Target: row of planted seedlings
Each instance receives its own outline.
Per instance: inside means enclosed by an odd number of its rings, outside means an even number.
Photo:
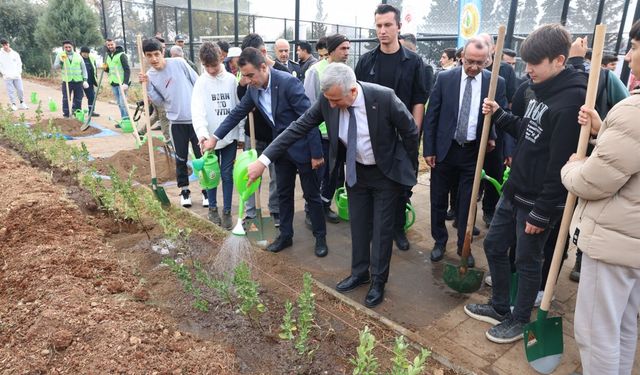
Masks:
[[[90,155],[84,143],[78,146],[67,143],[50,121],[48,129],[43,132],[28,127],[23,113],[17,120],[8,106],[6,109],[0,108],[0,136],[6,140],[17,150],[32,157],[43,159],[49,165],[74,175],[79,185],[85,188],[93,197],[101,210],[108,214],[116,221],[136,224],[152,239],[144,222],[151,219],[161,227],[165,238],[173,243],[179,254],[189,254],[188,240],[191,233],[189,226],[178,225],[178,217],[184,218],[176,208],[165,210],[148,189],[139,188],[133,178],[134,170],[125,178],[121,178],[115,170],[111,168],[106,182],[90,164]],[[217,278],[199,261],[192,257],[188,259],[167,257],[163,261],[170,269],[189,296],[193,299],[192,306],[203,313],[208,313],[213,302],[206,297],[213,291],[223,303],[235,312],[247,318],[251,326],[265,332],[259,320],[266,308],[259,295],[260,285],[252,276],[249,263],[242,261],[230,271]],[[319,326],[315,324],[316,312],[315,295],[313,291],[313,279],[309,273],[304,273],[302,287],[295,304],[287,299],[284,304],[284,314],[279,329],[278,338],[291,342],[292,346],[301,357],[313,360],[313,354],[317,348],[309,345],[313,329]],[[409,357],[410,346],[402,336],[398,336],[394,342],[392,359],[385,373],[395,375],[416,375],[425,372],[427,358],[432,354],[426,349],[420,348],[419,354],[410,362]],[[354,368],[353,374],[372,375],[382,373],[381,366],[373,351],[379,343],[366,325],[359,333],[359,344],[350,361]],[[36,111],[36,122],[40,122],[43,116],[40,104]]]

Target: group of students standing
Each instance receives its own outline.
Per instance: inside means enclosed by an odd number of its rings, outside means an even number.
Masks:
[[[637,338],[637,317],[640,306],[640,226],[640,160],[635,153],[640,143],[638,90],[625,100],[612,73],[602,73],[606,83],[599,93],[599,113],[582,107],[586,94],[585,39],[573,41],[564,26],[547,24],[532,32],[521,45],[520,56],[526,64],[527,79],[518,86],[511,63],[493,66],[493,39],[485,34],[467,40],[457,64],[451,50],[444,50],[432,87],[433,70],[415,53],[415,40],[400,35],[400,10],[383,3],[374,12],[378,46],[361,57],[353,71],[344,65],[349,56],[350,40],[339,33],[322,39],[315,45],[320,59],[314,57],[307,42],[298,44],[299,63],[289,60],[289,42],[276,40],[274,61],[268,55],[260,35],[247,34],[240,49],[225,57],[218,44],[204,42],[198,54],[204,69],[200,77],[183,58],[166,58],[163,43],[154,38],[143,41],[143,51],[151,69],[138,75],[154,104],[165,109],[176,154],[176,173],[184,207],[191,205],[187,164],[189,144],[197,158],[206,150],[213,150],[220,160],[223,197],[222,213],[217,209],[216,188],[203,192],[212,222],[231,229],[232,171],[239,142],[250,148],[247,114],[254,116],[259,160],[249,168],[253,179],[268,167],[270,174],[269,212],[279,222],[280,234],[266,249],[275,253],[292,246],[295,179],[299,174],[306,205],[306,221],[316,239],[314,251],[319,258],[328,254],[326,221],[339,221],[330,206],[336,187],[345,184],[349,193],[352,219],[352,273],[335,287],[342,293],[371,282],[364,304],[372,308],[383,301],[393,243],[404,252],[411,247],[404,230],[405,211],[417,173],[417,144],[422,135],[424,159],[431,169],[431,233],[435,243],[430,255],[432,263],[443,259],[448,238],[445,220],[455,219],[458,253],[462,247],[484,114],[493,116],[484,169],[499,180],[506,165],[512,169],[501,195],[487,187],[483,199],[483,217],[489,229],[483,244],[491,275],[492,297],[487,304],[467,304],[463,309],[470,317],[493,324],[485,334],[492,342],[509,343],[520,339],[542,288],[545,261],[550,261],[550,252],[568,190],[580,197],[571,228],[571,244],[585,253],[576,309],[575,330],[585,374],[631,373]],[[65,43],[66,60],[69,64],[66,77],[74,92],[87,87],[90,74]],[[129,83],[127,57],[107,43],[111,86]],[[626,58],[634,75],[640,75],[640,23],[634,24],[630,32],[631,48]],[[594,148],[587,159],[574,156],[581,125],[591,124]],[[501,70],[495,102],[486,99],[491,68]],[[508,304],[511,272],[518,273],[518,293],[513,307]],[[248,202],[246,216],[255,215],[254,203]],[[111,80],[113,69],[123,74],[120,81]],[[449,201],[457,209],[448,213]],[[380,131],[390,139],[377,138]]]

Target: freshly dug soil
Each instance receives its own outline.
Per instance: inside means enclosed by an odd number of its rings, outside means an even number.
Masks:
[[[5,192],[0,198],[0,235],[0,364],[7,373],[40,373],[223,374],[344,374],[353,372],[349,361],[356,353],[359,331],[367,324],[380,343],[374,352],[381,364],[381,373],[388,372],[391,362],[394,333],[377,322],[315,288],[316,313],[309,343],[312,355],[299,356],[291,343],[278,338],[286,299],[295,302],[302,285],[302,269],[291,267],[284,258],[259,250],[254,255],[253,278],[260,284],[259,293],[267,311],[253,322],[225,303],[211,290],[204,290],[205,296],[211,303],[209,312],[202,312],[192,307],[193,299],[162,261],[165,257],[182,258],[186,262],[198,260],[207,265],[220,249],[221,237],[201,229],[200,222],[187,224],[194,230],[186,243],[167,252],[156,252],[157,247],[165,244],[159,229],[145,223],[151,239],[138,224],[115,221],[98,210],[90,195],[75,184],[75,179],[54,168],[45,173],[37,171],[0,144],[0,189]],[[426,373],[451,375],[455,373],[430,361]],[[30,189],[13,189],[14,181],[20,181]],[[40,160],[30,160],[43,169],[48,166]],[[411,349],[411,359],[417,353]]]
[[[73,137],[79,137],[88,136],[100,133],[102,131],[91,126],[85,131],[80,130],[83,124],[75,118],[55,118],[51,119],[52,125],[60,129],[61,134]],[[49,119],[43,120],[33,125],[34,128],[39,129],[43,131],[48,131],[49,127]]]
[[[47,175],[32,168],[12,153],[0,147],[0,208],[0,264],[0,362],[3,373],[57,374],[102,373],[237,373],[236,355],[214,341],[204,341],[180,330],[177,322],[154,304],[149,303],[150,294],[135,265],[120,261],[118,251],[105,240],[105,232],[97,227],[104,222],[83,214],[65,195],[65,188],[52,184]],[[15,189],[15,181],[20,181],[29,189]]]
[[[124,150],[120,151],[108,158],[98,158],[93,162],[93,166],[103,175],[108,175],[111,167],[115,169],[119,176],[123,178],[127,177],[135,165],[134,179],[141,183],[148,183],[151,179],[151,175],[148,148],[146,143],[136,150]],[[176,180],[176,168],[175,161],[172,156],[158,151],[158,148],[162,148],[164,144],[160,141],[154,138],[154,154],[157,177],[159,183],[163,183]]]

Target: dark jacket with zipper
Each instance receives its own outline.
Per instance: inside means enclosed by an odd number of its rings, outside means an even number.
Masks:
[[[560,216],[564,206],[567,192],[561,181],[560,170],[577,148],[580,126],[577,122],[578,111],[585,101],[587,82],[587,76],[571,67],[567,67],[553,78],[531,86],[536,98],[529,101],[523,117],[519,117],[500,109],[493,115],[494,124],[519,140],[513,158],[511,173],[503,193],[512,199],[515,205],[531,210],[527,222],[538,227],[547,228],[552,219]]]

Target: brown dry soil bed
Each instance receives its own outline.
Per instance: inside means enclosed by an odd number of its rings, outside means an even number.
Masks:
[[[148,150],[148,146],[146,143],[139,148],[134,150],[122,150],[107,158],[99,158],[94,161],[93,165],[101,175],[108,175],[110,172],[110,167],[114,169],[120,177],[126,178],[135,165],[134,180],[143,183],[148,183],[151,179],[150,163]],[[159,184],[176,180],[176,169],[175,160],[163,148],[164,143],[153,137],[154,152],[156,172]],[[162,148],[163,152],[158,151]],[[190,167],[188,172],[191,173]]]
[[[260,284],[260,296],[268,309],[258,321],[261,328],[253,327],[247,319],[212,295],[210,312],[205,313],[190,307],[193,301],[167,267],[161,264],[164,256],[153,251],[152,246],[162,242],[160,229],[147,222],[144,227],[151,235],[150,241],[140,226],[115,221],[100,211],[88,193],[76,185],[74,178],[56,169],[42,172],[33,167],[47,168],[46,164],[36,158],[27,162],[4,145],[0,145],[0,213],[0,373],[27,373],[76,374],[80,373],[177,374],[345,374],[353,371],[349,361],[356,351],[358,330],[368,325],[381,343],[376,351],[383,368],[389,367],[395,333],[319,290],[315,290],[317,310],[310,346],[315,349],[311,357],[299,357],[290,342],[279,340],[278,335],[286,299],[295,300],[301,287],[303,270],[291,268],[276,255],[255,251],[253,275]],[[196,226],[187,245],[189,255],[205,262],[218,252],[223,236],[207,224]],[[430,360],[428,373],[454,374]],[[29,189],[14,189],[17,182]]]
[[[55,118],[50,120],[42,120],[32,126],[36,129],[39,129],[43,131],[48,131],[49,127],[49,121],[51,121],[51,125],[59,129],[59,133],[65,135],[73,137],[81,137],[88,136],[100,133],[102,130],[90,126],[87,130],[83,131],[80,130],[83,124],[75,118]]]

